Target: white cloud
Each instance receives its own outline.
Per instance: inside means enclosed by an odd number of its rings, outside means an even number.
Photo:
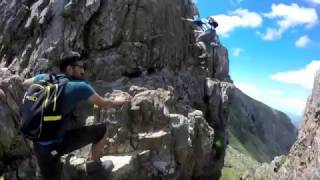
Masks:
[[[243,83],[235,82],[235,86],[245,93],[246,94],[255,99],[260,100],[263,94],[264,94],[262,90],[257,87],[257,86],[253,84]]]
[[[308,1],[316,4],[320,4],[320,0],[308,0]]]
[[[279,96],[272,98],[273,97],[269,97],[269,99],[267,99],[266,98],[265,103],[271,106],[288,114],[292,114],[297,116],[301,116],[303,112],[306,105],[307,100],[308,96],[303,97],[299,97],[291,96],[292,97],[286,96]]]
[[[268,93],[271,95],[278,95],[276,96],[282,95],[282,91],[277,89],[270,89],[272,90],[267,90],[267,94]]]
[[[263,15],[266,17],[272,19],[277,19],[277,23],[278,27],[276,28],[268,28],[267,31],[262,37],[265,40],[273,40],[281,38],[282,34],[287,30],[294,27],[299,26],[304,26],[308,28],[312,27],[317,24],[318,20],[318,16],[315,8],[309,8],[301,7],[295,3],[294,3],[290,5],[280,4],[272,4],[272,11]]]
[[[281,38],[282,34],[284,31],[283,29],[278,29],[268,28],[266,34],[262,35],[262,38],[265,40],[273,40]]]
[[[255,99],[262,101],[263,97],[266,96],[278,96],[282,95],[282,91],[278,89],[267,89],[265,90],[256,86],[255,84],[243,83],[239,82],[235,82],[235,86],[237,87],[246,94]]]
[[[241,54],[244,50],[240,48],[235,48],[231,50],[233,51],[232,52],[233,56],[237,56],[236,57],[240,55],[240,52]]]
[[[268,105],[269,106],[289,114],[292,114],[297,116],[301,116],[305,107],[307,99],[307,95],[297,96],[292,96],[289,91],[289,94],[288,92],[284,93],[280,90],[278,89],[264,89],[253,84],[235,82],[236,87],[237,87],[243,92],[253,98]]]
[[[239,4],[244,0],[231,0],[231,3],[234,4]]]
[[[234,30],[241,27],[244,28],[256,28],[260,26],[262,22],[262,19],[260,15],[254,12],[251,12],[246,9],[238,9],[236,10],[227,14],[229,15],[222,14],[213,16],[219,24],[217,28],[217,32],[218,34],[223,36],[227,36]]]
[[[310,39],[308,36],[304,35],[305,36],[301,36],[295,43],[295,46],[301,48],[301,47],[305,47],[311,40]]]
[[[316,73],[320,66],[320,60],[314,61],[313,61],[305,67],[301,69],[297,70],[290,71],[286,72],[280,72],[270,76],[271,79],[285,83],[298,85],[308,89],[312,89],[313,85],[314,77]]]

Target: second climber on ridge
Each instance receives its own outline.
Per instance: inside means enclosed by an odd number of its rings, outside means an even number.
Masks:
[[[200,54],[199,58],[203,58],[212,57],[213,55],[213,48],[217,47],[219,43],[219,41],[218,37],[216,33],[216,29],[218,26],[218,24],[216,20],[211,16],[210,15],[207,19],[203,18],[202,19],[198,18],[192,19],[182,19],[191,22],[197,26],[201,28],[200,34],[198,35],[196,39],[197,45],[202,51],[201,56]]]

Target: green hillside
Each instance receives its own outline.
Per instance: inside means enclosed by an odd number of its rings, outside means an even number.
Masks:
[[[240,91],[236,90],[230,109],[228,125],[227,129],[229,134],[229,145],[226,154],[224,166],[220,180],[232,180],[239,179],[245,171],[251,168],[255,168],[260,163],[265,162],[269,162],[277,155],[287,154],[297,135],[297,130],[286,115],[279,111],[273,109],[266,105],[255,100],[244,94]]]

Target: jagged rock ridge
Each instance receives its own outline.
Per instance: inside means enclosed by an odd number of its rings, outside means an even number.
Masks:
[[[23,90],[21,85],[22,79],[46,71],[56,71],[53,67],[61,57],[69,56],[77,52],[81,54],[89,64],[88,77],[93,83],[99,93],[108,96],[126,92],[134,97],[129,107],[107,111],[94,109],[86,104],[81,105],[76,113],[81,123],[72,126],[77,126],[102,121],[115,121],[111,128],[103,159],[113,159],[116,166],[113,173],[113,179],[207,179],[219,177],[223,164],[227,139],[225,128],[229,112],[229,106],[234,89],[229,76],[229,62],[227,49],[220,45],[215,51],[213,65],[199,63],[195,41],[195,34],[191,25],[181,20],[181,17],[193,17],[197,12],[192,0],[166,0],[158,1],[136,0],[127,0],[121,1],[103,0],[34,0],[12,1],[0,1],[0,104],[1,111],[0,122],[0,171],[6,179],[34,179],[35,164],[30,154],[30,146],[18,133],[18,109]],[[64,165],[62,174],[65,179],[85,179],[83,168],[84,158],[88,150],[84,148],[62,159]]]
[[[123,162],[117,163],[113,173],[114,179],[151,179],[155,178],[176,179],[199,179],[219,177],[227,141],[225,129],[233,86],[230,82],[227,50],[221,45],[216,49],[213,70],[199,63],[194,45],[195,37],[192,25],[182,21],[180,17],[192,17],[198,12],[191,0],[168,0],[158,1],[136,0],[115,1],[109,0],[72,0],[68,1],[46,0],[27,0],[23,1],[0,1],[0,60],[1,72],[7,75],[1,77],[1,106],[9,115],[1,116],[1,129],[3,133],[0,142],[7,146],[1,146],[1,157],[11,157],[10,162],[1,160],[0,171],[9,179],[23,179],[34,178],[34,162],[30,156],[29,146],[18,134],[16,121],[19,103],[23,92],[20,78],[30,77],[38,73],[48,71],[56,72],[54,66],[60,58],[80,53],[89,64],[88,77],[93,83],[99,93],[109,96],[126,92],[134,97],[130,107],[106,112],[84,104],[77,111],[81,124],[99,121],[117,120],[117,124],[112,126],[103,158]],[[82,155],[88,151],[84,148],[64,159],[63,178],[68,179],[85,179]],[[20,156],[12,155],[10,151],[17,144],[23,148]],[[14,137],[20,137],[19,142],[13,141]],[[17,93],[14,99],[9,95]]]

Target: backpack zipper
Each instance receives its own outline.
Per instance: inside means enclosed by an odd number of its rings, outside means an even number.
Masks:
[[[48,102],[50,94],[50,85],[46,87],[47,92],[46,90],[47,96],[45,102],[45,107],[47,107]]]
[[[55,90],[54,101],[53,112],[57,111],[56,110],[56,106],[57,96],[58,88],[58,84],[55,84],[56,89]]]

